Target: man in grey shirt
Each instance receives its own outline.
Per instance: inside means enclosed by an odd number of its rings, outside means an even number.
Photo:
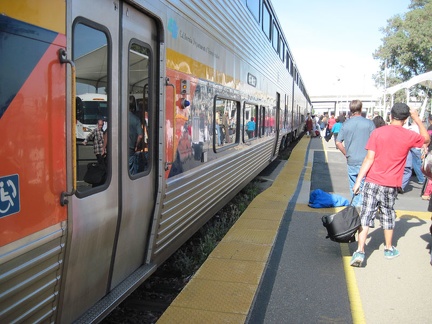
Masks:
[[[337,148],[344,154],[347,160],[347,165],[350,189],[351,196],[353,192],[352,190],[360,170],[360,168],[367,153],[365,148],[371,133],[375,128],[374,122],[362,116],[362,102],[359,100],[354,100],[350,102],[350,106],[351,117],[343,123],[342,127],[337,137],[336,144]],[[363,186],[364,180],[362,180],[360,191],[361,193],[354,197],[353,204],[355,206],[361,206],[362,202],[362,197],[361,190]]]

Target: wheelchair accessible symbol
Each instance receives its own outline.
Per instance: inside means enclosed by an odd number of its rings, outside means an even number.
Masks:
[[[0,177],[0,218],[16,213],[20,211],[19,183],[19,179],[17,174],[9,176]]]

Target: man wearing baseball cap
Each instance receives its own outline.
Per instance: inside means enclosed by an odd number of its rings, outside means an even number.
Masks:
[[[413,147],[421,147],[430,143],[430,137],[416,110],[411,110],[405,103],[396,103],[391,110],[391,124],[380,127],[373,131],[366,145],[367,153],[360,169],[359,174],[353,188],[353,193],[358,194],[362,178],[366,177],[362,192],[363,200],[360,216],[362,225],[359,230],[358,241],[358,247],[351,260],[350,265],[360,267],[365,257],[364,248],[370,224],[372,225],[378,208],[381,212],[381,224],[384,230],[384,257],[391,259],[399,256],[399,252],[392,244],[392,239],[396,216],[394,208],[395,201],[398,193],[397,188],[401,186],[404,168],[408,152]],[[406,120],[409,116],[419,127],[419,134],[403,127]]]

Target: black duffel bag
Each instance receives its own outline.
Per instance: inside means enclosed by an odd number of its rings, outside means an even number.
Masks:
[[[97,185],[101,184],[105,181],[106,175],[106,167],[96,162],[92,162],[87,165],[87,170],[84,176],[84,181],[90,184]]]
[[[346,243],[355,242],[355,234],[361,225],[360,218],[356,207],[352,206],[352,199],[351,204],[342,210],[337,213],[330,215],[324,215],[322,218],[323,226],[326,227],[328,234],[326,237],[335,242],[342,243]]]

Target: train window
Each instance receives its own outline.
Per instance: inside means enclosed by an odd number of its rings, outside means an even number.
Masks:
[[[108,138],[109,132],[109,95],[107,91],[109,80],[108,66],[109,48],[107,35],[99,29],[82,23],[78,23],[74,26],[73,35],[73,57],[76,67],[76,85],[77,145],[76,149],[77,187],[77,192],[84,192],[94,187],[103,186],[108,178],[110,161],[107,157],[109,152]]]
[[[286,62],[286,68],[289,73],[290,71],[290,59],[288,51],[286,51],[286,59],[285,64]]]
[[[232,100],[218,97],[215,101],[214,114],[214,125],[213,129],[214,143],[216,149],[223,147],[224,144],[231,144],[239,142],[237,136],[239,132],[238,130],[239,104],[237,101]]]
[[[245,125],[244,128],[244,139],[246,140],[250,140],[257,137],[257,122],[258,110],[258,106],[256,105],[245,103],[244,106],[243,125]]]
[[[260,6],[260,0],[247,0],[246,3],[247,7],[252,14],[256,20],[258,22],[259,22]]]
[[[263,4],[263,15],[262,28],[265,34],[269,40],[271,39],[271,35],[272,21],[270,12],[266,4]]]
[[[129,50],[129,71],[128,75],[129,95],[128,118],[128,163],[127,167],[131,176],[144,172],[149,170],[149,147],[150,141],[149,137],[151,125],[149,125],[148,92],[148,88],[150,77],[149,73],[150,69],[150,49],[134,40],[130,45]]]
[[[290,55],[288,51],[287,50],[286,56],[287,60],[286,58],[286,65],[287,69],[291,75],[292,77],[292,60]]]
[[[279,30],[277,26],[276,22],[274,22],[273,25],[272,42],[273,46],[277,53],[279,53]]]
[[[280,57],[282,61],[283,62],[284,62],[285,56],[285,44],[281,38],[281,41],[280,46],[281,44],[280,53]]]
[[[263,137],[265,134],[265,126],[266,112],[266,108],[262,106],[260,108],[259,120],[258,133],[260,137]]]
[[[290,117],[289,110],[289,99],[290,101],[288,94],[286,97],[285,103],[283,123],[283,129],[285,130],[289,130]]]
[[[276,109],[271,109],[267,107],[261,107],[260,113],[259,126],[259,136],[262,137],[270,136],[275,133],[276,121]]]
[[[265,123],[265,135],[268,136],[272,135],[275,133],[276,129],[276,118],[277,108],[275,107],[271,108],[273,109],[268,109],[267,111]]]

